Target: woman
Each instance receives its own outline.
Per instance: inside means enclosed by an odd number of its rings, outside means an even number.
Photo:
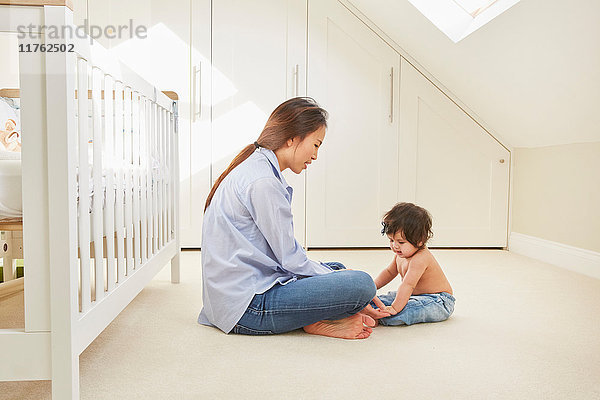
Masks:
[[[347,270],[339,263],[319,263],[308,259],[304,250],[294,238],[291,208],[292,189],[286,182],[281,172],[288,168],[298,175],[314,161],[325,136],[327,113],[311,98],[293,98],[283,103],[273,111],[257,141],[242,150],[215,183],[206,201],[202,236],[203,308],[198,319],[199,323],[216,326],[226,333],[230,332],[253,335],[282,333],[301,328],[309,333],[351,339],[367,338],[376,324],[372,317],[379,318],[389,315],[366,305],[372,300],[380,304],[372,278],[364,272]]]

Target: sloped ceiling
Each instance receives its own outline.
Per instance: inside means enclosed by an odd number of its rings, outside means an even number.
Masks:
[[[537,147],[563,144],[600,141],[600,0],[581,0],[574,2],[559,0],[523,0],[472,34],[456,44],[449,39],[406,0],[349,0],[352,4],[468,107],[508,145],[514,147]]]

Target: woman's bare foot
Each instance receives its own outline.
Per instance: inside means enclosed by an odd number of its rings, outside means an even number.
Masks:
[[[304,327],[305,332],[312,334],[347,339],[364,339],[369,337],[372,331],[371,326],[375,326],[375,322],[371,317],[359,313],[349,317],[339,320],[332,321],[326,320],[320,321]]]
[[[359,312],[360,316],[361,315],[370,317],[373,321],[372,325],[367,325],[371,328],[373,328],[379,325],[378,319],[375,318],[367,313],[363,311]]]

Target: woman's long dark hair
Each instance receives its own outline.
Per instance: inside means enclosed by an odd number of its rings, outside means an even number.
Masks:
[[[327,126],[328,113],[317,104],[315,100],[309,97],[297,97],[288,100],[278,106],[272,113],[256,142],[261,147],[275,151],[285,145],[288,140],[298,136],[302,141],[308,135],[323,126]],[[254,144],[250,144],[243,149],[233,160],[225,171],[222,173],[213,186],[207,198],[204,210],[206,211],[219,185],[231,171],[250,156],[254,152],[256,148]]]

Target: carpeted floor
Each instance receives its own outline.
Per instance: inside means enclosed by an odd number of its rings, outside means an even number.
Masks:
[[[197,325],[196,319],[201,306],[200,275],[200,255],[196,252],[183,252],[181,284],[173,285],[169,282],[169,268],[165,268],[96,340],[80,355],[81,399],[365,399],[441,398],[451,399],[599,399],[600,392],[600,281],[504,251],[486,250],[435,250],[435,254],[454,288],[457,300],[455,314],[446,322],[405,327],[377,327],[369,339],[352,341],[312,336],[299,331],[277,336],[257,337],[226,335],[214,328]],[[341,261],[350,268],[365,270],[375,276],[391,259],[390,251],[312,251],[309,257],[323,261]],[[0,399],[50,399],[50,381],[35,382],[0,382]],[[23,305],[18,296],[0,303],[0,327],[16,327],[14,308]],[[399,282],[394,281],[381,291],[395,290]]]

